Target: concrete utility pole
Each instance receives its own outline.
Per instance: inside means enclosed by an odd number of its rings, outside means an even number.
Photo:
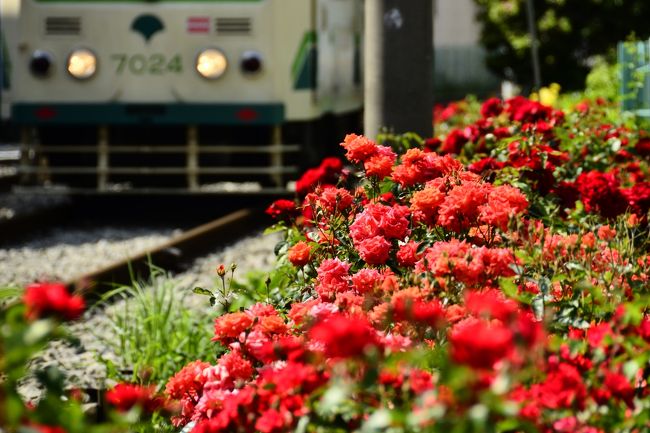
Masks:
[[[538,50],[539,44],[539,40],[537,34],[537,29],[534,6],[532,0],[527,0],[527,22],[531,39],[531,53],[534,82],[534,91],[538,91],[541,87],[541,74]]]
[[[365,0],[364,83],[365,96],[364,107],[364,132],[368,137],[375,138],[381,127],[388,127],[397,133],[414,132],[425,138],[433,135],[432,117],[433,99],[433,17],[432,0]]]

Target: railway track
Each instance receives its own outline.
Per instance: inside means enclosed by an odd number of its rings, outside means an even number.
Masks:
[[[74,218],[75,209],[71,200],[66,196],[52,197],[44,197],[37,200],[29,197],[18,197],[7,194],[0,194],[0,244],[18,241],[25,235],[61,224]]]
[[[131,225],[135,223],[145,226],[150,223],[171,222],[184,228],[190,228],[242,208],[250,208],[265,207],[275,199],[291,197],[289,192],[275,193],[251,193],[247,192],[183,194],[121,194],[109,195],[57,193],[59,194],[18,192],[14,193],[0,193],[0,245],[19,242],[30,233],[41,232],[49,228],[81,222],[91,225],[104,223],[112,225]]]
[[[160,275],[160,268],[165,269],[164,275],[172,277],[179,308],[196,308],[200,311],[202,303],[188,297],[185,304],[183,292],[197,286],[208,287],[210,283],[200,282],[207,278],[211,281],[217,265],[221,263],[236,263],[242,275],[254,270],[265,269],[274,258],[273,245],[277,242],[273,236],[260,236],[260,230],[271,222],[261,208],[247,207],[233,211],[211,221],[175,234],[155,246],[131,256],[85,274],[64,280],[69,289],[84,296],[89,313],[81,320],[70,325],[70,331],[79,339],[80,345],[72,347],[62,342],[55,342],[39,355],[34,364],[35,369],[54,366],[70,376],[69,386],[83,390],[87,397],[89,414],[99,416],[103,413],[100,398],[107,386],[111,386],[104,368],[97,357],[99,353],[117,362],[123,362],[127,369],[131,364],[121,358],[105,341],[116,338],[110,325],[111,315],[138,301],[128,297],[115,297],[107,300],[106,293],[121,285],[131,287],[142,282],[148,294],[160,289],[149,277],[151,272]],[[41,392],[33,379],[28,379],[19,390],[26,400],[33,401],[39,398]]]
[[[114,263],[103,268],[72,279],[66,282],[69,289],[82,294],[90,304],[99,298],[103,293],[120,285],[130,284],[134,279],[145,280],[150,276],[152,264],[167,271],[175,273],[185,271],[195,259],[215,249],[215,245],[224,244],[239,238],[270,222],[261,210],[249,208],[245,208],[233,212],[224,216],[186,231],[163,244]]]

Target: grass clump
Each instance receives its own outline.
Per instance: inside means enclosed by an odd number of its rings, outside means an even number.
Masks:
[[[137,383],[162,385],[177,371],[187,363],[197,359],[212,360],[218,355],[219,347],[211,343],[212,332],[203,325],[212,317],[208,310],[190,309],[185,301],[191,290],[177,286],[176,282],[162,270],[154,268],[148,282],[133,281],[131,285],[119,287],[105,294],[98,306],[105,306],[112,332],[108,335],[98,336],[118,357],[120,365],[109,359],[102,359],[108,367],[109,378]]]

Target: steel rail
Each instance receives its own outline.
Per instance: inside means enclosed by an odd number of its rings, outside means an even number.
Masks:
[[[261,227],[269,222],[268,217],[260,210],[247,208],[239,210],[217,219],[184,232],[163,244],[107,266],[101,269],[73,278],[66,282],[66,286],[71,290],[84,296],[89,304],[98,300],[102,294],[119,286],[128,285],[135,280],[141,281],[150,278],[152,265],[174,273],[182,271],[188,268],[193,260],[215,250],[219,246],[237,239],[253,230]]]

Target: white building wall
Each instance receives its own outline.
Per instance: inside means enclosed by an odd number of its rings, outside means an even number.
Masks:
[[[473,0],[434,0],[434,42],[435,46],[458,46],[477,45],[479,42],[479,37],[480,27],[475,18],[476,14],[476,7]]]
[[[442,102],[449,100],[462,98],[468,94],[473,94],[484,97],[497,93],[499,88],[499,80],[489,72],[485,64],[485,52],[480,44],[480,25],[476,19],[477,7],[473,0],[434,0],[434,79],[435,97],[437,101]]]

